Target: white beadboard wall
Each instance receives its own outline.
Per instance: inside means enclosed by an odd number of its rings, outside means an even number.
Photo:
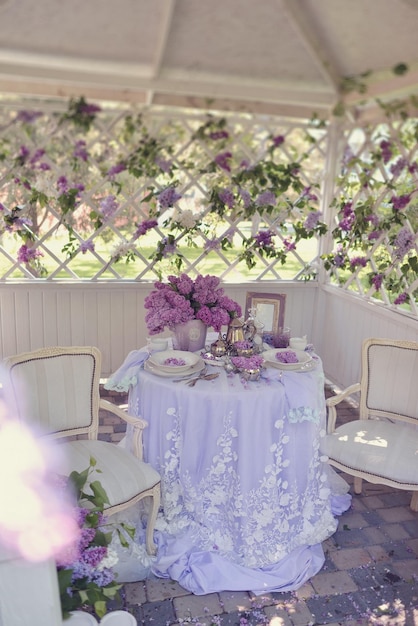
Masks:
[[[317,315],[313,332],[316,338],[315,346],[322,358],[327,378],[340,387],[344,388],[360,380],[361,368],[361,347],[364,339],[375,337],[405,340],[418,341],[418,320],[409,317],[384,308],[378,304],[366,301],[359,297],[330,287],[320,287],[319,291]]]
[[[103,354],[102,376],[106,377],[120,366],[128,352],[144,345],[146,341],[144,298],[153,288],[152,283],[57,283],[33,282],[0,284],[0,358],[46,346],[61,345],[96,345]],[[226,293],[241,304],[244,312],[247,291],[286,294],[285,322],[295,336],[306,334],[322,358],[326,376],[339,386],[344,387],[359,379],[361,342],[364,338],[374,336],[418,340],[418,321],[384,309],[339,290],[320,286],[316,283],[275,282],[259,284],[224,284]]]

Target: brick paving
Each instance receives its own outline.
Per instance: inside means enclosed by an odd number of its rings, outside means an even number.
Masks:
[[[255,596],[249,592],[224,592],[198,596],[191,594],[174,581],[151,577],[144,581],[124,584],[121,593],[121,603],[110,608],[123,608],[134,615],[139,626],[179,626],[183,624],[202,626],[300,626],[327,624],[331,626],[418,626],[418,514],[409,509],[410,493],[364,482],[362,495],[353,495],[352,507],[340,517],[337,532],[323,543],[326,560],[320,572],[296,591]],[[100,438],[117,443],[124,435],[125,427],[103,412],[101,416]],[[353,418],[356,414],[356,405],[346,403],[338,412],[338,422]],[[105,392],[107,398],[122,406],[128,402],[126,396],[112,392]],[[326,387],[326,395],[333,394],[333,388]],[[352,485],[352,478],[343,474],[348,483]]]

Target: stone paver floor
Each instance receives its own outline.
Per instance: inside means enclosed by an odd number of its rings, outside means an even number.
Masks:
[[[377,625],[388,626],[418,626],[418,514],[409,509],[410,493],[364,482],[363,494],[353,496],[351,508],[340,517],[337,532],[323,544],[326,560],[320,572],[296,591],[255,596],[247,591],[214,593],[202,596],[195,596],[184,589],[175,581],[150,578],[144,581],[125,584],[121,591],[122,604],[113,608],[124,608],[134,615],[139,626],[168,626],[184,624],[207,626],[303,626],[319,624],[354,626]],[[103,417],[100,436],[115,442],[124,435],[118,424],[110,423]],[[338,419],[347,419],[357,411],[355,407],[346,404]],[[351,477],[342,475],[352,485]]]

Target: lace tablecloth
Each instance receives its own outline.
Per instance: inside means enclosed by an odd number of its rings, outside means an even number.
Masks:
[[[152,571],[158,576],[174,579],[191,592],[201,594],[225,590],[251,590],[257,593],[297,589],[322,567],[324,560],[321,542],[334,533],[337,526],[336,515],[350,506],[350,495],[332,493],[329,468],[319,454],[319,443],[325,428],[324,378],[320,359],[314,371],[299,373],[267,369],[258,382],[243,381],[238,374],[227,375],[222,368],[209,366],[208,372],[219,372],[219,377],[210,381],[199,381],[192,389],[182,382],[156,376],[143,370],[141,354],[133,352],[128,357],[130,385],[129,412],[147,419],[149,426],[144,432],[144,457],[160,472],[162,479],[162,510],[157,522],[156,540],[159,549]],[[112,378],[108,386],[115,388],[119,382],[117,376]],[[122,366],[119,371],[119,381],[126,372]]]

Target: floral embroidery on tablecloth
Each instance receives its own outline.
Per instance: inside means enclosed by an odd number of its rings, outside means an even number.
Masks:
[[[330,491],[319,453],[319,435],[312,419],[306,419],[307,412],[291,426],[297,438],[297,428],[312,428],[312,453],[306,469],[306,489],[302,490],[292,480],[292,474],[288,475],[290,449],[294,442],[292,435],[283,431],[284,418],[276,421],[275,428],[276,436],[270,450],[270,456],[264,468],[264,473],[245,493],[237,467],[239,434],[231,414],[223,416],[223,430],[219,433],[216,443],[217,449],[199,478],[183,468],[180,462],[183,444],[182,433],[182,414],[171,407],[166,413],[171,425],[165,437],[166,449],[161,464],[163,514],[158,519],[156,528],[175,536],[186,534],[201,551],[215,551],[231,561],[251,568],[260,567],[277,562],[299,546],[317,544],[335,532],[337,523],[330,510]]]

